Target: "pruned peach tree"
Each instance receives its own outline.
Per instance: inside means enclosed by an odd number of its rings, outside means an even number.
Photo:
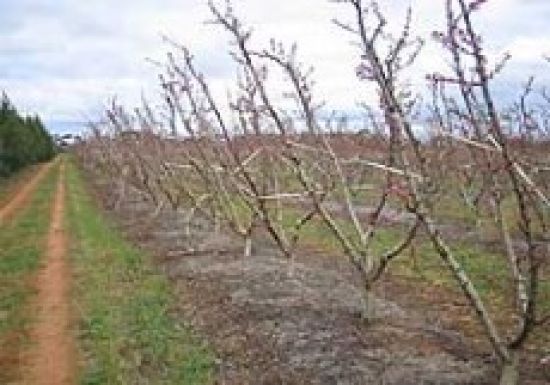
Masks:
[[[223,9],[210,2],[211,24],[229,35],[231,59],[239,75],[226,100],[220,101],[212,90],[207,73],[201,72],[188,48],[166,37],[170,50],[165,61],[158,63],[162,105],[157,111],[146,102],[131,114],[115,103],[110,106],[102,124],[95,124],[92,136],[80,148],[83,163],[100,171],[111,180],[120,200],[131,188],[153,203],[156,214],[166,207],[182,213],[189,225],[198,215],[209,220],[216,231],[228,230],[242,239],[244,257],[253,257],[253,236],[268,236],[284,258],[293,259],[305,229],[313,223],[328,231],[359,277],[363,296],[363,315],[368,322],[376,322],[373,290],[392,262],[419,243],[426,245],[437,255],[473,310],[499,364],[502,384],[519,384],[519,359],[530,336],[550,320],[541,307],[541,290],[548,281],[544,268],[548,266],[549,240],[549,159],[544,150],[549,135],[548,94],[543,90],[537,98],[544,103],[530,104],[535,82],[530,78],[513,107],[500,106],[490,86],[510,58],[508,54],[491,67],[473,20],[486,1],[445,0],[445,30],[432,33],[451,63],[448,73],[418,74],[432,98],[432,104],[424,107],[407,86],[405,75],[420,53],[425,41],[413,35],[412,9],[407,9],[405,22],[396,36],[389,33],[388,22],[378,3],[359,0],[332,1],[352,12],[350,21],[333,21],[344,32],[352,36],[357,50],[357,64],[350,63],[360,82],[370,84],[377,92],[378,104],[364,106],[369,115],[367,135],[335,130],[323,117],[323,101],[317,99],[313,70],[300,62],[297,47],[272,40],[260,49],[252,45],[252,31],[238,18],[229,2]],[[450,202],[456,210],[471,213],[479,245],[497,241],[505,272],[501,298],[513,292],[509,322],[503,322],[465,263],[460,243],[444,229],[451,219],[441,215],[439,207]],[[431,116],[421,132],[413,128],[418,110],[424,108]],[[403,217],[399,226],[391,225],[384,217],[390,211]],[[391,232],[391,240],[380,247],[376,237]],[[481,230],[490,223],[497,235]]]

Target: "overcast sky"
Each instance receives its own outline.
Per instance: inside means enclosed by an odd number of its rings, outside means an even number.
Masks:
[[[166,34],[190,47],[194,52],[203,71],[211,80],[219,96],[234,83],[235,74],[227,54],[227,36],[213,26],[203,24],[209,15],[205,0],[0,0],[0,86],[24,112],[41,114],[51,130],[59,132],[77,130],[85,119],[97,117],[105,101],[115,95],[127,105],[137,104],[141,94],[156,96],[156,70],[144,59],[148,57],[161,59],[168,47],[162,43],[161,34]],[[255,31],[254,43],[266,47],[270,36],[289,43],[297,42],[301,61],[315,66],[318,98],[326,100],[330,108],[350,110],[358,101],[373,101],[373,88],[366,84],[358,86],[353,70],[358,63],[356,49],[349,44],[350,37],[329,22],[335,16],[343,20],[350,17],[348,6],[336,5],[326,0],[233,0],[235,10]],[[497,91],[503,98],[517,96],[518,88],[530,74],[536,75],[540,85],[550,84],[550,65],[542,61],[542,55],[550,51],[550,0],[490,0],[482,15],[474,20],[484,33],[488,48],[495,54],[510,51],[514,59],[500,78]],[[412,3],[414,10],[413,31],[427,39],[444,17],[443,8],[444,0],[379,0],[391,23],[402,24],[407,5]],[[423,87],[425,73],[444,67],[446,62],[434,43],[429,42],[418,62],[411,80],[415,86]]]

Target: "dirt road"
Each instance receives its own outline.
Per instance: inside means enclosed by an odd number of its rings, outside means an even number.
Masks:
[[[12,218],[22,207],[24,207],[40,182],[52,166],[54,162],[50,162],[43,165],[37,173],[24,186],[20,188],[8,202],[7,204],[0,208],[0,227],[5,222]]]
[[[39,273],[36,284],[37,294],[36,304],[37,310],[37,321],[30,335],[33,344],[29,356],[29,366],[24,384],[41,385],[68,385],[74,383],[74,354],[75,350],[73,336],[70,329],[71,322],[70,299],[70,271],[67,261],[67,235],[64,223],[65,199],[65,188],[64,167],[63,163],[60,167],[60,175],[52,209],[49,233],[44,258],[43,267]]]

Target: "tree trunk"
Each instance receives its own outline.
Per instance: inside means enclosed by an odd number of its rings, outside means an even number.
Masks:
[[[213,228],[214,232],[216,235],[220,234],[221,230],[221,219],[216,215],[214,215],[213,222]]]
[[[372,288],[366,285],[363,293],[362,300],[362,307],[361,311],[362,311],[361,315],[364,321],[370,323],[374,321],[376,317],[376,300]]]
[[[191,237],[191,226],[190,221],[187,217],[185,220],[184,229],[184,235],[187,239]]]
[[[249,234],[247,234],[246,238],[245,236],[244,253],[244,257],[247,258],[251,256],[252,246],[252,236]]]
[[[191,223],[193,219],[195,209],[191,208],[188,213],[184,213],[184,234],[186,238],[190,238],[191,236]]]
[[[114,210],[117,211],[120,209],[121,204],[125,197],[126,193],[126,183],[122,180],[118,182],[118,192],[117,197],[114,204]]]
[[[519,356],[515,353],[511,353],[511,359],[507,362],[503,363],[501,370],[500,385],[519,385]]]

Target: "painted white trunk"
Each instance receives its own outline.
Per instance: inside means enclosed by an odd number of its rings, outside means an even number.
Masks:
[[[191,231],[190,220],[187,219],[189,218],[186,218],[184,228],[184,235],[186,238],[190,238],[191,234]]]
[[[184,219],[184,231],[185,235],[187,238],[191,237],[191,223],[193,219],[195,211],[194,207],[185,214]]]
[[[251,256],[252,246],[252,238],[249,234],[245,239],[244,250],[244,257],[247,258]]]

